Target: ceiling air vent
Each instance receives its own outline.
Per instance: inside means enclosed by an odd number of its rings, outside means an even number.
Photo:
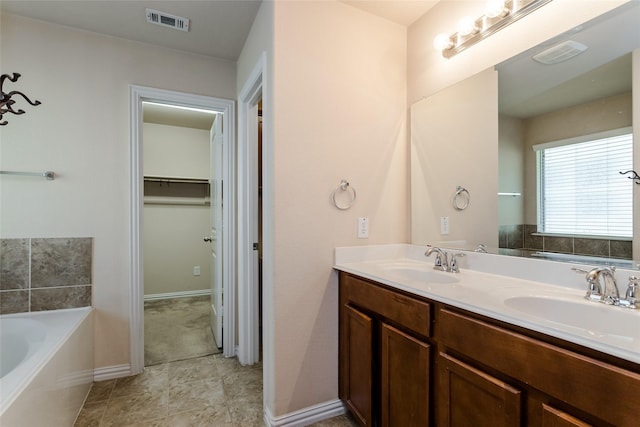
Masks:
[[[587,50],[588,47],[583,44],[572,40],[568,40],[543,51],[533,56],[533,59],[540,63],[549,65],[565,61]]]
[[[173,15],[163,12],[151,9],[146,9],[146,14],[147,22],[171,28],[187,32],[189,31],[189,19]]]

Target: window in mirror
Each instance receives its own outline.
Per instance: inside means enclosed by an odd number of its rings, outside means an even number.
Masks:
[[[633,234],[633,181],[619,173],[633,169],[633,145],[631,128],[624,128],[615,131],[541,144],[534,146],[537,159],[538,199],[538,233],[615,238],[632,238]]]

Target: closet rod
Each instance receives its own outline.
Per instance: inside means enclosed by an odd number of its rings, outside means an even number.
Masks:
[[[43,177],[47,179],[48,180],[54,180],[56,174],[52,171],[36,172],[30,172],[8,171],[0,171],[0,174],[10,175],[27,176]]]
[[[177,178],[169,177],[149,176],[145,176],[144,179],[145,181],[154,182],[182,183],[208,184],[210,180],[199,178]]]

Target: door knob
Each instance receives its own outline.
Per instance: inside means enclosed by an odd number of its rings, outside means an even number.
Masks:
[[[204,237],[204,242],[210,242],[212,241],[212,237]]]

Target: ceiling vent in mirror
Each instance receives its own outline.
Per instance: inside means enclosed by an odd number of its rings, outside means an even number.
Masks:
[[[588,46],[572,40],[569,40],[556,45],[533,56],[534,60],[540,63],[549,65],[562,62],[574,57],[587,50]]]
[[[146,16],[147,22],[183,31],[188,32],[189,30],[189,19],[173,15],[163,12],[146,8]]]

